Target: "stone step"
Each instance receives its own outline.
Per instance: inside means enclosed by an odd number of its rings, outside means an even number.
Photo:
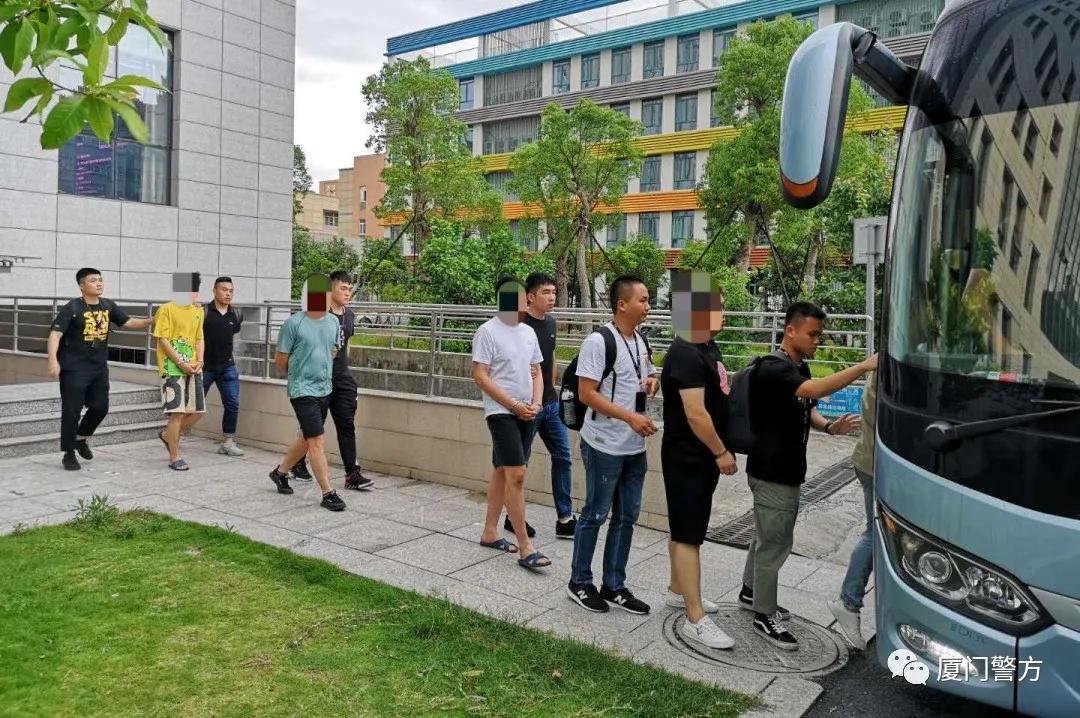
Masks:
[[[50,384],[16,385],[0,386],[0,416],[6,417],[59,414],[61,407],[58,381]],[[112,382],[110,388],[110,408],[160,402],[160,389],[123,382]]]
[[[43,414],[5,416],[0,413],[0,439],[38,436],[55,432],[59,427],[60,411]],[[110,401],[110,411],[99,428],[155,422],[163,419],[162,404],[158,401],[137,404],[113,406]]]
[[[100,428],[95,434],[91,442],[92,447],[123,443],[142,441],[157,438],[158,434],[165,425],[164,419],[160,421],[128,424]],[[59,432],[28,437],[0,438],[0,458],[10,458],[51,453],[59,453]]]

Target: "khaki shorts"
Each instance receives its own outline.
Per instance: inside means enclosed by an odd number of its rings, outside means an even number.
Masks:
[[[202,374],[176,376],[167,375],[161,377],[160,381],[163,412],[167,414],[181,413],[183,414],[206,413],[205,394]]]

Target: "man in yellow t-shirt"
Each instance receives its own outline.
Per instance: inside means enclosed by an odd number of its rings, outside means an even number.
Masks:
[[[205,309],[195,304],[198,298],[199,274],[174,275],[174,300],[160,307],[155,314],[154,335],[157,339],[157,357],[164,414],[169,416],[167,427],[158,435],[169,451],[169,467],[174,470],[185,471],[191,468],[181,456],[179,442],[181,433],[190,429],[205,412],[205,396],[202,377],[204,346],[203,323]]]

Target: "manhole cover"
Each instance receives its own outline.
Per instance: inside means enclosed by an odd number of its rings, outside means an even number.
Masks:
[[[710,616],[735,640],[735,646],[728,650],[715,650],[684,639],[679,630],[686,619],[685,613],[680,611],[669,614],[664,621],[664,636],[669,643],[681,651],[703,662],[771,673],[791,675],[808,678],[821,676],[842,668],[848,662],[848,651],[839,638],[826,629],[793,615],[787,626],[800,642],[797,651],[787,651],[775,648],[752,630],[751,614],[733,603],[719,604],[719,612]]]

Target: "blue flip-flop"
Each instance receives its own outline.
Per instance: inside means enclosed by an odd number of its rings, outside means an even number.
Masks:
[[[538,551],[534,551],[533,553],[526,557],[518,559],[518,564],[528,569],[533,570],[550,567],[551,563],[550,559]],[[547,563],[541,563],[541,561],[547,561]]]
[[[168,464],[169,468],[175,471],[188,471],[190,468],[189,464],[182,458]]]
[[[498,550],[508,553],[518,553],[519,547],[504,538],[500,538],[495,541],[489,542],[480,541],[481,546]]]

